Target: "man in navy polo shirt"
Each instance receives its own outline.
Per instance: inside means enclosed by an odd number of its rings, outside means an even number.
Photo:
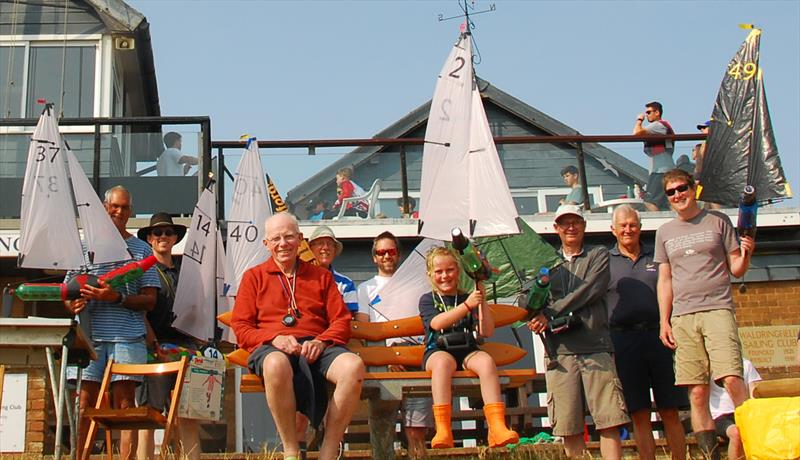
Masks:
[[[652,249],[643,247],[640,242],[641,224],[638,212],[627,204],[615,209],[612,219],[612,231],[618,242],[610,251],[610,278],[606,298],[611,336],[614,346],[617,371],[623,387],[623,392],[633,423],[637,448],[641,459],[655,459],[655,447],[650,419],[650,389],[652,387],[657,409],[662,420],[673,459],[684,459],[686,450],[684,433],[678,414],[678,407],[688,406],[688,399],[684,391],[675,385],[672,350],[665,347],[659,339],[659,312],[656,291],[658,276],[658,265],[654,263]]]

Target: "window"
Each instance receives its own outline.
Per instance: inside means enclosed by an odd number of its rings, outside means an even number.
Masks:
[[[27,42],[26,46],[0,46],[0,74],[0,117],[6,118],[13,117],[36,118],[43,108],[38,101],[42,99],[56,104],[56,111],[60,114],[62,110],[65,117],[92,117],[94,113],[96,49],[95,44],[67,45],[39,45]],[[64,76],[62,85],[62,66]]]
[[[0,118],[20,118],[22,111],[22,103],[24,56],[25,48],[21,46],[4,46],[0,48],[0,76]]]

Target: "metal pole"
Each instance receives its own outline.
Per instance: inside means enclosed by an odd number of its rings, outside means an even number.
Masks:
[[[407,171],[406,156],[405,145],[401,145],[400,148],[401,177],[401,181],[403,202],[403,213],[407,215],[410,214],[408,194],[408,182]]]
[[[218,162],[217,169],[217,173],[220,177],[215,178],[217,182],[217,216],[218,220],[225,220],[225,184],[224,173],[225,173],[224,150],[221,146],[216,149],[218,153],[217,162]]]
[[[92,168],[92,184],[97,194],[100,195],[100,178],[101,142],[100,123],[94,125],[94,152]]]
[[[591,207],[590,205],[588,187],[585,164],[585,159],[582,142],[577,142],[577,157],[579,173],[583,195],[583,208],[588,211]]]
[[[76,383],[76,394],[74,402],[74,421],[75,427],[71,432],[71,447],[70,454],[71,460],[77,460],[77,456],[79,435],[81,415],[80,402],[80,395],[82,380],[82,369],[79,365],[77,368]]]

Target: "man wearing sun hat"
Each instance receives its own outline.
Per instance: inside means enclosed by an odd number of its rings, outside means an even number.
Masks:
[[[174,318],[173,307],[180,269],[180,263],[172,257],[172,249],[186,235],[187,227],[183,225],[174,223],[172,218],[168,213],[158,212],[151,217],[149,226],[139,229],[137,233],[138,238],[149,243],[158,262],[155,267],[162,285],[158,293],[155,308],[146,314],[149,327],[147,340],[148,346],[157,356],[161,354],[160,343],[168,343],[192,349],[198,346],[193,339],[172,327]],[[138,405],[146,405],[162,411],[169,407],[170,393],[176,384],[174,376],[149,376],[137,390]],[[191,460],[198,459],[200,455],[199,426],[197,420],[178,418],[179,440],[186,457]],[[139,458],[154,458],[154,436],[152,430],[139,430],[139,440],[137,453]]]
[[[358,311],[358,300],[356,287],[353,280],[333,269],[332,264],[335,258],[341,254],[343,250],[343,244],[336,238],[332,229],[324,225],[316,227],[308,241],[309,246],[315,257],[322,267],[331,270],[338,288],[349,311],[354,314]]]
[[[603,458],[621,458],[621,446],[618,428],[630,421],[625,411],[625,404],[612,355],[613,350],[607,318],[605,295],[610,276],[608,250],[600,246],[584,246],[586,223],[580,206],[566,203],[557,209],[554,226],[562,243],[560,251],[564,261],[551,275],[551,301],[528,323],[529,329],[538,334],[545,333],[548,352],[556,355],[547,357],[546,381],[548,392],[548,412],[554,435],[563,437],[566,454],[569,458],[582,456],[586,448],[583,437],[584,427],[584,400],[588,407],[600,435],[600,447]],[[561,323],[562,331],[556,328]]]

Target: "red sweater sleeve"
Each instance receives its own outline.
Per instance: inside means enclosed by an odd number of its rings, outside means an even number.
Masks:
[[[256,266],[246,271],[243,277],[238,290],[233,310],[231,325],[234,331],[239,347],[252,351],[265,342],[272,339],[274,335],[269,331],[258,327],[258,314],[257,303],[260,281],[257,270],[262,266]]]

